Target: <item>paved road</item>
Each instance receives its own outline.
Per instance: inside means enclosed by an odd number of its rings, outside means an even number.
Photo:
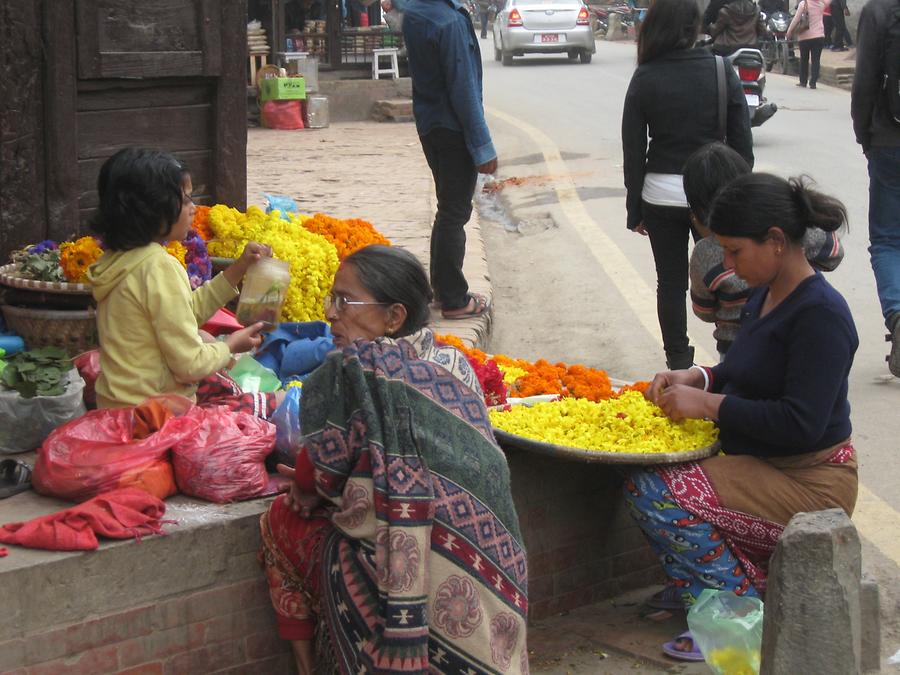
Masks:
[[[521,58],[508,68],[494,61],[490,38],[482,43],[485,71],[485,106],[500,155],[499,178],[524,177],[520,184],[504,185],[501,202],[512,218],[505,221],[499,209],[493,226],[483,222],[496,298],[494,350],[531,358],[541,356],[603,367],[618,376],[644,379],[665,365],[655,315],[655,279],[648,240],[626,231],[620,131],[622,101],[636,60],[633,44],[600,42],[592,65],[570,64],[562,57]],[[867,178],[864,158],[855,143],[849,123],[849,92],[821,85],[817,91],[795,88],[793,78],[770,74],[766,94],[780,105],[778,115],[754,132],[757,169],[786,175],[809,174],[825,191],[842,199],[849,209],[850,231],[844,238],[846,261],[828,279],[847,297],[862,340],[851,376],[854,438],[861,457],[862,488],[855,521],[866,540],[867,568],[874,570],[888,594],[888,616],[897,616],[896,580],[900,574],[900,491],[900,463],[895,459],[900,381],[889,376],[884,357],[888,350],[867,252]],[[700,360],[711,362],[716,350],[709,326],[692,318],[689,327]],[[483,214],[490,215],[492,204],[484,203]],[[885,638],[900,641],[893,630]]]

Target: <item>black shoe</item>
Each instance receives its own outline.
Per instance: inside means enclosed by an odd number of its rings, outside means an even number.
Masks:
[[[891,351],[887,359],[890,372],[896,377],[900,377],[900,313],[895,313],[892,319],[892,325],[891,332],[886,336],[886,340],[892,343]]]
[[[795,86],[803,88],[806,88],[808,84],[800,82],[802,83],[797,83]]]
[[[810,83],[809,86],[810,89],[816,89],[816,83]]]
[[[694,365],[694,347],[689,346],[685,352],[672,353],[668,352],[666,354],[666,362],[669,370],[678,370],[687,369]]]

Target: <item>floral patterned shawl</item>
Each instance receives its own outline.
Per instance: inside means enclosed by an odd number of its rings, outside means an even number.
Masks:
[[[414,346],[428,345],[428,334],[405,339],[359,342],[340,353],[334,352],[305,385],[301,424],[306,433],[306,447],[315,466],[317,490],[337,507],[332,517],[334,529],[324,542],[322,554],[319,647],[342,673],[520,673],[528,670],[526,642],[527,586],[526,557],[511,496],[509,471],[504,455],[494,441],[482,397],[442,365],[420,358]]]

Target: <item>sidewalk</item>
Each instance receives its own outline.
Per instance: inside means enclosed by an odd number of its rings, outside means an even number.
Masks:
[[[341,218],[357,217],[369,221],[395,244],[408,249],[428,265],[430,233],[436,202],[432,177],[412,123],[355,122],[335,124],[321,130],[283,131],[255,128],[248,129],[247,163],[248,183],[248,204],[265,205],[264,193],[287,195],[295,199],[304,213],[322,213]],[[475,211],[467,227],[467,251],[464,269],[472,291],[493,297],[478,216]],[[431,326],[437,334],[451,333],[480,348],[489,347],[491,328],[490,317],[452,321],[443,320],[438,312],[433,312]]]
[[[846,52],[833,52],[829,50],[823,50],[821,58],[820,82],[849,90],[852,86],[853,76],[855,71],[856,47],[850,47]]]

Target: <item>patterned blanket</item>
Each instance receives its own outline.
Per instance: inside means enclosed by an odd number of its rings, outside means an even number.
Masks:
[[[444,367],[419,358],[410,342],[383,340],[358,344],[333,355],[311,377],[304,388],[302,421],[308,451],[316,469],[317,490],[334,504],[333,528],[322,548],[319,653],[327,652],[339,672],[460,673],[527,673],[526,623],[527,607],[527,577],[526,558],[511,497],[509,471],[505,458],[493,438],[483,400]]]

